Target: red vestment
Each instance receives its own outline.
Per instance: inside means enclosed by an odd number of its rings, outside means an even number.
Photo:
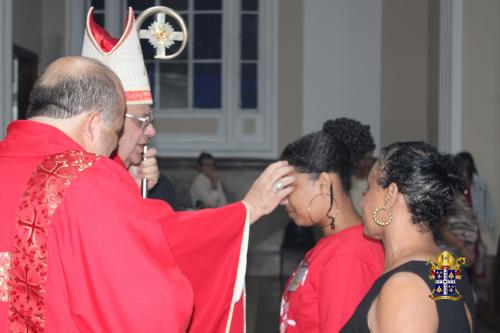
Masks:
[[[383,271],[384,255],[383,248],[380,242],[366,238],[363,234],[363,225],[356,225],[345,229],[336,234],[324,237],[307,253],[304,259],[292,275],[286,285],[283,294],[280,315],[280,332],[295,333],[338,332],[350,317],[370,287]]]
[[[25,207],[20,209],[20,198],[35,170],[46,156],[70,150],[82,152],[82,148],[63,133],[53,127],[30,121],[17,121],[9,126],[7,136],[0,144],[0,197],[2,204],[0,211],[0,316],[0,331],[7,331],[8,320],[13,318],[12,310],[9,318],[9,290],[15,289],[26,294],[36,291],[43,297],[43,325],[46,332],[183,332],[191,325],[191,332],[221,332],[227,323],[231,307],[238,265],[240,277],[244,269],[240,260],[242,236],[247,232],[245,207],[241,202],[216,211],[190,213],[174,213],[168,205],[158,200],[142,200],[137,186],[124,167],[105,157],[96,158],[86,169],[78,173],[64,192],[55,192],[50,187],[42,197],[54,195],[60,201],[53,214],[46,222],[47,242],[46,282],[35,291],[31,275],[23,282],[15,276],[5,276],[15,264],[13,253],[19,253],[14,247],[16,231],[22,235],[30,235],[31,229],[22,223],[17,223],[18,217]],[[220,253],[223,245],[215,243],[215,249],[201,247],[218,239],[217,233],[228,246],[224,253]],[[178,266],[169,247],[168,241],[173,243]],[[203,314],[209,306],[213,307],[212,317]],[[199,262],[195,261],[197,249],[204,249],[198,257]],[[182,234],[165,236],[165,230]],[[184,263],[183,259],[192,260],[191,265]],[[213,267],[202,266],[213,261]],[[242,332],[243,324],[234,331]],[[197,226],[186,232],[187,226]],[[216,268],[220,272],[213,272],[210,268]],[[202,327],[214,327],[204,331]],[[10,254],[12,263],[6,259]],[[196,282],[207,279],[204,284]],[[238,316],[233,323],[240,321]]]

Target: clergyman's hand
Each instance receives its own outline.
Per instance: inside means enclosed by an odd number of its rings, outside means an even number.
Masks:
[[[295,179],[295,177],[287,175],[293,171],[286,161],[278,161],[268,166],[263,172],[255,181],[247,194],[243,200],[249,207],[250,217],[250,223],[253,223],[263,216],[273,211],[279,203],[283,201],[293,190],[292,184]]]
[[[160,174],[156,157],[158,151],[154,148],[149,148],[146,154],[146,159],[141,161],[140,165],[131,165],[128,170],[140,188],[142,179],[147,179],[148,187],[148,191],[152,188],[157,184]]]

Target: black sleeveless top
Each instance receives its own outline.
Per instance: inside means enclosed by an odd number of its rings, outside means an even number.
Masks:
[[[467,333],[471,331],[464,306],[465,302],[471,314],[473,322],[475,321],[475,307],[471,287],[467,275],[464,273],[461,280],[457,280],[456,285],[458,290],[463,296],[459,301],[445,300],[435,301],[437,307],[439,323],[437,332],[440,333]],[[378,278],[360,303],[350,319],[341,330],[340,332],[345,333],[349,332],[366,333],[370,332],[367,320],[367,316],[370,308],[374,300],[378,295],[386,281],[394,274],[400,272],[410,272],[415,274],[422,278],[427,284],[431,291],[434,287],[434,281],[429,279],[429,266],[423,261],[410,261],[384,274]]]

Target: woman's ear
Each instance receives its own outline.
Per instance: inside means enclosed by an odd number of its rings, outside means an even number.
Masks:
[[[386,194],[384,203],[385,207],[389,209],[396,203],[399,192],[399,191],[398,187],[396,183],[391,183],[386,189]]]
[[[318,181],[320,185],[320,191],[322,195],[329,195],[330,193],[329,188],[330,190],[330,185],[332,181],[329,173],[323,172],[319,175]]]

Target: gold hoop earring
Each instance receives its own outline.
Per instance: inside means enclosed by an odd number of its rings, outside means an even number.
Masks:
[[[380,206],[376,208],[373,213],[373,219],[376,224],[383,227],[389,225],[392,221],[392,212],[389,210],[384,206]],[[378,213],[380,212],[383,211],[387,214],[388,218],[387,221],[381,221],[378,217]]]
[[[330,215],[330,212],[331,208],[326,214],[326,216],[332,221],[328,224],[322,225],[314,221],[311,216],[311,206],[315,199],[322,195],[322,193],[320,193],[316,195],[310,200],[307,210],[308,212],[308,216],[310,220],[313,225],[319,227],[323,227],[327,225],[329,225],[331,230],[335,229],[335,217],[337,216],[334,217]],[[335,212],[338,213],[338,210]]]

